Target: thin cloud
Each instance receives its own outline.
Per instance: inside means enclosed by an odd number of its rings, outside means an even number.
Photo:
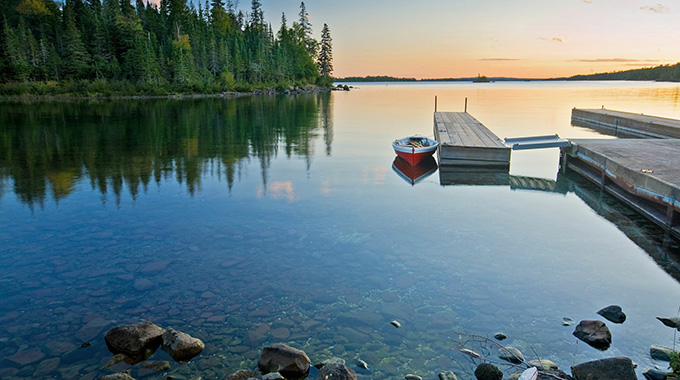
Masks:
[[[591,4],[592,2],[592,0],[584,0],[582,1],[588,4]]]
[[[489,37],[488,39],[492,41],[497,41],[499,40],[495,37]]]
[[[642,61],[633,59],[617,58],[599,58],[597,59],[582,59],[572,60],[573,62],[596,63],[628,63],[641,64],[659,62],[658,60],[652,60]]]
[[[649,5],[640,7],[641,10],[654,12],[655,13],[668,13],[670,12],[670,8],[661,4],[656,4],[658,5]]]
[[[523,59],[511,58],[504,58],[500,57],[498,58],[483,58],[478,60],[483,61],[519,61]]]
[[[565,41],[563,38],[555,37],[550,38],[546,37],[539,37],[539,39],[547,41],[562,43],[566,42]]]

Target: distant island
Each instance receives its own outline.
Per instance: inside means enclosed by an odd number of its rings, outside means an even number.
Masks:
[[[421,82],[436,81],[471,82],[527,81],[588,80],[619,80],[680,82],[680,62],[673,65],[660,65],[654,67],[604,73],[600,73],[585,75],[577,75],[569,77],[547,78],[525,78],[503,77],[488,77],[481,75],[474,77],[448,78],[429,78],[425,79],[405,78],[400,78],[388,76],[376,76],[335,78],[335,82],[390,82],[417,81]]]
[[[488,83],[492,81],[487,77],[480,74],[478,74],[477,78],[473,80],[473,82],[478,83]]]

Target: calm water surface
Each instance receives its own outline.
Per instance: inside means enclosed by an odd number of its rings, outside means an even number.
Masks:
[[[145,320],[184,331],[205,341],[206,350],[190,363],[145,378],[221,379],[241,368],[254,369],[262,346],[281,341],[304,350],[315,363],[333,356],[343,357],[362,379],[399,379],[410,372],[432,380],[442,370],[453,370],[460,379],[473,379],[474,363],[458,352],[460,333],[487,336],[502,330],[509,338],[503,344],[519,348],[528,359],[551,359],[568,373],[571,365],[599,358],[628,355],[642,368],[667,365],[648,358],[650,344],[673,345],[673,331],[655,320],[655,316],[675,316],[680,305],[680,276],[671,259],[678,253],[677,243],[576,176],[558,174],[558,150],[513,152],[510,175],[514,178],[537,177],[543,191],[515,185],[440,185],[457,181],[434,173],[413,186],[393,171],[392,139],[415,133],[431,135],[435,94],[441,111],[461,111],[467,96],[469,112],[502,138],[555,133],[567,138],[613,138],[570,124],[571,107],[607,108],[680,118],[680,86],[671,84],[608,82],[360,84],[355,91],[316,95],[223,99],[98,101],[0,104],[0,379],[94,379],[113,371],[102,367],[111,359],[102,337],[111,326]],[[629,319],[622,325],[611,324],[614,344],[604,353],[577,341],[561,318],[600,319],[596,311],[613,303],[622,306]],[[495,360],[495,350],[470,344]],[[358,358],[368,362],[369,371],[355,366]],[[160,349],[150,360],[169,360]],[[397,330],[389,323],[396,318],[403,326]]]

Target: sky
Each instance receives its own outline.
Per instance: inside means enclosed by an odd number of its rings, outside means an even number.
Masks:
[[[625,70],[680,62],[680,0],[656,0],[361,0],[306,0],[305,4],[317,41],[325,22],[329,26],[333,42],[333,75],[337,77],[383,75],[399,77],[428,78],[471,77],[479,74],[491,77],[547,78]],[[298,19],[300,0],[261,0],[265,18],[277,31],[283,11],[290,23]],[[246,12],[250,9],[251,0],[240,0],[238,7]]]

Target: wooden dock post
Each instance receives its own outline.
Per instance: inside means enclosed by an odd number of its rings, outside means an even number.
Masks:
[[[468,101],[467,97],[465,97],[464,112],[467,113],[467,105]]]
[[[434,103],[434,112],[437,112],[437,97],[435,94]]]

